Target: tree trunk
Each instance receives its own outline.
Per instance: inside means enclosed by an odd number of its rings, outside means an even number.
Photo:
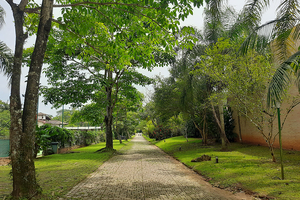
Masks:
[[[10,138],[11,148],[10,146],[13,180],[13,188],[12,195],[14,199],[25,198],[31,198],[41,191],[36,181],[34,161],[35,137],[36,115],[39,85],[40,76],[43,62],[44,54],[46,50],[46,46],[51,28],[51,23],[53,4],[53,0],[44,0],[42,4],[41,14],[38,28],[37,37],[29,71],[25,96],[23,115],[23,117],[21,112],[20,91],[20,79],[24,41],[27,37],[23,31],[24,11],[27,2],[22,0],[18,6],[11,1],[7,0],[13,11],[15,23],[16,37],[16,41],[14,61],[12,80],[10,103],[11,119]]]
[[[224,110],[223,105],[222,103],[219,103],[218,108],[219,108],[220,122],[221,126],[220,124],[221,134],[222,146],[223,148],[227,148],[228,139],[227,139],[225,131],[224,113],[223,108]]]
[[[206,109],[205,107],[205,111],[203,123],[203,144],[207,145],[207,139],[206,124]]]
[[[15,23],[16,41],[15,47],[14,64],[12,74],[11,94],[10,99],[10,114],[11,118],[10,133],[10,153],[12,169],[13,188],[12,195],[14,199],[20,198],[24,196],[28,193],[27,197],[32,194],[25,191],[30,189],[28,189],[23,186],[22,176],[23,176],[21,169],[22,169],[22,161],[24,160],[21,143],[21,138],[23,138],[22,125],[22,116],[20,96],[20,80],[22,60],[24,42],[27,37],[23,31],[23,26],[24,14],[15,4],[10,4],[13,11]]]
[[[238,115],[237,114],[238,118],[239,134],[239,139],[241,143],[242,141],[241,128],[240,117],[239,112]]]
[[[220,102],[218,106],[219,110],[219,114],[220,120],[218,117],[214,108],[213,103],[212,105],[212,109],[214,117],[219,127],[221,132],[220,135],[222,142],[222,148],[225,149],[227,148],[227,145],[229,142],[226,136],[225,129],[224,117],[223,112],[223,104],[221,103]]]
[[[193,119],[193,122],[198,131],[199,131],[202,138],[202,144],[207,144],[206,141],[204,134],[200,128],[195,122]]]
[[[187,142],[188,142],[188,134],[187,129],[186,127],[185,133],[185,137]]]
[[[113,142],[112,125],[113,117],[112,112],[113,114],[112,94],[112,72],[111,70],[107,70],[108,78],[108,86],[106,86],[107,104],[105,120],[106,132],[106,148],[109,149],[113,149]]]
[[[273,144],[271,142],[271,138],[265,138],[267,143],[270,150],[270,151],[272,158],[272,162],[276,162],[276,158],[275,157]]]
[[[115,120],[116,122],[116,131],[120,144],[122,144],[122,139],[118,131],[118,122],[117,124],[118,120],[118,116]],[[119,114],[119,112],[117,112],[117,117]]]

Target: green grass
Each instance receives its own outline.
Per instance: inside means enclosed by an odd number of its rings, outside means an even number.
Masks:
[[[276,157],[279,162],[275,163],[272,162],[270,153],[268,147],[246,145],[234,143],[230,144],[229,151],[224,152],[220,151],[221,146],[217,145],[213,146],[202,146],[200,139],[190,138],[188,143],[184,137],[176,137],[167,139],[165,143],[164,141],[154,142],[157,146],[207,178],[211,184],[221,188],[230,188],[234,190],[242,189],[246,191],[251,191],[257,193],[254,195],[273,197],[284,200],[291,199],[300,199],[300,169],[300,152],[294,151],[284,151],[284,164],[285,180],[278,180],[281,176],[279,157],[279,150],[275,151]],[[202,156],[204,154],[211,156],[213,160],[202,162],[191,162],[192,159]],[[214,162],[216,155],[219,159],[219,163]],[[181,151],[178,150],[181,145]]]
[[[99,167],[104,162],[114,155],[114,152],[110,152],[94,153],[98,150],[105,147],[105,143],[98,143],[100,144],[93,145],[73,150],[71,151],[79,153],[55,154],[39,158],[35,160],[36,171],[37,175],[38,182],[43,190],[42,199],[57,199],[65,194],[73,187],[85,178]],[[12,190],[12,182],[9,175],[11,168],[10,166],[0,166],[0,199],[9,194]],[[114,140],[114,149],[119,150],[124,147],[126,148],[128,141],[123,141],[123,144],[119,144],[119,140]]]

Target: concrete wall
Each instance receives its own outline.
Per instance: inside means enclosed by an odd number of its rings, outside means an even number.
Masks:
[[[282,144],[284,149],[295,150],[300,150],[300,105],[298,105],[290,112],[283,127],[282,132]],[[250,120],[249,120],[244,117],[240,117],[240,121],[242,140],[243,143],[247,143],[257,145],[268,146],[265,140],[257,128],[252,124]],[[281,123],[286,115],[286,110],[290,105],[285,101],[281,107]],[[237,112],[233,112],[234,117],[235,121],[235,133],[239,134],[239,125],[238,123]],[[291,97],[299,95],[297,88],[294,85],[289,92]],[[274,121],[273,130],[273,134],[276,134],[278,131],[277,114]],[[278,136],[277,135],[274,145],[275,148],[279,148]],[[268,128],[266,124],[264,128],[265,133],[267,134]]]

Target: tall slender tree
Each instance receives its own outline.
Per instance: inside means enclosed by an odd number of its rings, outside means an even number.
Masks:
[[[234,22],[233,20],[235,15],[235,11],[231,8],[226,5],[224,0],[213,0],[208,3],[205,11],[205,15],[204,40],[208,46],[208,47],[212,46],[217,42],[219,38],[224,37],[228,37],[230,28],[232,27]],[[224,99],[220,98],[218,102],[211,102],[211,106],[213,114],[218,125],[220,130],[220,134],[223,148],[226,148],[229,142],[226,136],[225,129],[224,115],[223,111],[224,107]],[[221,83],[211,81],[211,79],[207,76],[207,91],[211,92],[215,89],[221,93],[222,93],[223,88]],[[215,109],[215,106],[217,106],[218,110]],[[223,53],[226,54],[226,52]]]

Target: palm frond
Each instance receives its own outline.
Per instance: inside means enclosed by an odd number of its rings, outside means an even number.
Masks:
[[[3,24],[4,24],[5,21],[4,20],[5,13],[4,9],[0,6],[0,29],[1,29]]]
[[[267,104],[270,108],[270,106],[275,106],[277,101],[278,102],[282,102],[282,100],[285,95],[286,91],[291,83],[291,78],[289,77],[293,74],[297,74],[297,79],[298,87],[299,89],[299,85],[300,61],[300,51],[298,51],[298,52],[289,57],[286,61],[282,63],[276,71],[274,75],[271,80],[268,90],[267,99]]]
[[[293,41],[298,39],[299,32],[299,28],[294,28],[299,22],[299,5],[298,0],[286,0],[281,3],[277,9],[277,19],[282,19],[280,20],[279,20],[274,28],[273,33],[276,39],[275,41],[275,45],[276,47],[274,53],[279,63],[281,63],[288,58],[291,54],[290,52],[291,52],[295,53],[296,51],[294,44],[294,42],[290,42],[287,40],[292,39]]]
[[[205,32],[204,34],[206,39],[209,43],[210,44],[216,43],[219,37],[221,37],[221,33],[223,32],[223,28],[221,18],[222,20],[222,9],[225,1],[223,0],[212,0],[207,3],[207,8],[204,10],[205,14],[205,20],[204,18],[205,24],[205,29],[204,27]]]
[[[0,72],[3,72],[10,80],[12,73],[13,59],[13,55],[12,55],[10,50],[4,42],[0,41]]]
[[[262,1],[260,0],[248,0],[239,16],[236,21],[235,25],[232,28],[230,33],[231,37],[238,37],[245,33],[248,34],[254,31],[255,28],[259,26],[261,22],[261,18],[263,10],[264,9],[269,5],[269,0]]]
[[[240,48],[240,53],[242,54],[246,54],[249,49],[254,49],[258,52],[263,52],[265,48],[269,48],[267,44],[271,42],[274,38],[273,32],[274,28],[278,21],[283,20],[281,19],[277,19],[268,22],[251,30],[250,29],[248,35],[245,39],[243,43]]]

